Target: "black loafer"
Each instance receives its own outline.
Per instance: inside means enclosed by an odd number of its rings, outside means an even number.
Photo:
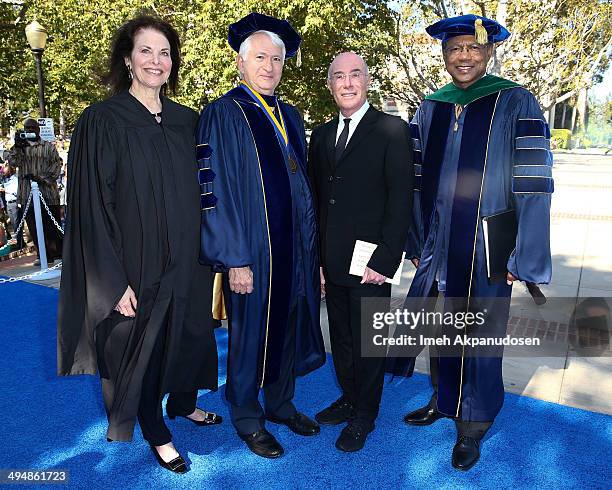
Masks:
[[[312,436],[320,433],[320,428],[318,424],[302,413],[297,412],[294,416],[288,419],[280,419],[270,416],[266,419],[274,423],[285,425],[293,432],[299,435],[306,436]]]
[[[252,434],[239,434],[239,436],[253,453],[259,456],[271,459],[278,458],[284,453],[284,449],[276,439],[264,428]]]
[[[349,421],[354,415],[354,408],[352,403],[351,403],[342,397],[341,398],[332,403],[332,404],[315,415],[315,418],[318,423],[325,425],[337,425]]]
[[[201,426],[206,426],[220,424],[223,420],[221,416],[215,413],[202,410],[204,412],[205,416],[204,420],[200,421],[195,420],[188,417],[187,416],[174,413],[167,408],[167,412],[169,419],[174,420],[177,416],[182,417],[190,421],[196,425]]]
[[[438,411],[435,407],[431,407],[428,405],[418,409],[405,415],[403,420],[406,424],[418,426],[423,426],[430,425],[441,418],[446,417]]]
[[[464,435],[459,437],[453,449],[452,458],[452,466],[458,470],[467,471],[475,465],[479,459],[480,454],[479,447],[479,440]]]
[[[345,452],[353,452],[361,450],[363,448],[368,435],[374,428],[374,424],[365,421],[357,420],[351,420],[348,424],[342,431],[335,444],[336,448]]]
[[[187,472],[188,468],[186,463],[182,456],[179,456],[172,460],[168,462],[166,462],[162,459],[154,445],[149,445],[159,465],[164,468],[174,473],[183,474]]]

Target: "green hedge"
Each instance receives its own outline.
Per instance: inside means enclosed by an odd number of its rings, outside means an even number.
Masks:
[[[571,130],[567,129],[551,129],[551,149],[569,149],[570,145],[571,135],[572,135]]]

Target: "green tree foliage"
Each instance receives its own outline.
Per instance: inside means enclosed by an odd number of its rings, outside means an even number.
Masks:
[[[32,57],[27,46],[24,30],[25,26],[24,17],[26,7],[20,2],[1,1],[0,6],[0,128],[0,133],[17,120],[22,113],[32,107],[36,106],[36,91],[30,96],[22,87],[36,87],[36,75]]]
[[[179,32],[183,41],[183,65],[180,88],[176,98],[197,110],[235,85],[238,79],[235,64],[235,54],[227,44],[227,25],[255,10],[289,20],[305,39],[302,45],[302,66],[297,69],[295,59],[288,60],[279,90],[284,99],[299,106],[310,124],[322,122],[334,112],[333,101],[325,86],[327,67],[335,54],[343,50],[352,49],[362,53],[375,73],[387,61],[381,45],[394,28],[392,15],[384,0],[345,0],[334,2],[327,0],[271,0],[265,3],[248,0],[176,0],[170,1],[56,0],[25,1],[25,17],[15,24],[16,15],[15,8],[2,8],[2,22],[14,23],[8,37],[2,32],[2,59],[16,59],[15,63],[2,63],[8,74],[2,73],[3,86],[2,111],[4,124],[12,123],[30,109],[37,107],[36,81],[33,61],[26,44],[23,29],[35,17],[52,35],[43,56],[48,112],[57,122],[62,115],[70,128],[84,107],[107,96],[106,89],[100,85],[97,75],[103,72],[113,34],[122,22],[142,11],[155,14],[171,22]],[[5,58],[5,52],[13,58]]]
[[[440,44],[424,34],[424,27],[443,17],[472,13],[494,18],[506,26],[512,34],[511,38],[497,47],[490,71],[522,84],[536,95],[543,109],[548,109],[554,104],[569,99],[581,90],[597,82],[608,65],[612,36],[612,3],[599,0],[507,0],[485,1],[453,0],[407,0],[399,2],[396,14],[396,28],[394,40],[388,44],[389,69],[383,81],[384,91],[405,102],[414,110],[424,95],[439,88],[450,80],[443,68]]]

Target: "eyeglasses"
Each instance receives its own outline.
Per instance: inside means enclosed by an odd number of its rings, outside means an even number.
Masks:
[[[450,56],[454,56],[459,54],[466,50],[468,54],[475,55],[482,53],[487,47],[487,45],[483,45],[474,43],[476,44],[458,45],[451,47],[443,49],[444,53]]]
[[[357,71],[353,71],[347,74],[342,72],[332,74],[331,79],[334,83],[340,83],[345,81],[348,77],[352,82],[356,82],[364,73],[358,70]]]

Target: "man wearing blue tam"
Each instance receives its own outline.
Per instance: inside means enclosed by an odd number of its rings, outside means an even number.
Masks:
[[[409,237],[406,251],[418,268],[406,299],[438,296],[438,290],[444,297],[444,312],[486,312],[485,325],[463,328],[458,324],[442,328],[441,334],[455,340],[457,333],[471,337],[505,337],[513,282],[549,283],[551,276],[551,260],[549,239],[551,194],[553,190],[552,157],[549,146],[549,129],[535,98],[529,91],[509,80],[485,74],[495,43],[503,41],[511,34],[494,20],[472,15],[465,15],[439,21],[425,30],[441,42],[445,66],[453,81],[428,97],[420,106],[411,124],[414,152],[416,182],[414,227]],[[478,461],[480,441],[501,409],[504,397],[502,374],[503,347],[495,347],[483,357],[481,351],[468,345],[457,348],[438,347],[438,357],[430,355],[430,370],[434,392],[428,405],[405,416],[405,422],[412,425],[428,425],[443,417],[455,419],[458,435],[452,457],[452,466],[467,471]],[[394,357],[391,352],[393,373],[411,375],[415,359]],[[494,245],[508,251],[501,258],[498,278],[494,273],[487,250]],[[484,227],[484,222],[499,224],[497,236]]]
[[[288,22],[252,12],[229,27],[228,43],[237,53],[237,65],[241,81],[239,85],[206,107],[201,114],[196,134],[202,211],[200,260],[223,274],[225,302],[230,324],[226,393],[234,426],[251,451],[262,457],[275,458],[282,455],[284,449],[265,427],[265,420],[286,425],[295,433],[306,436],[318,434],[320,430],[316,423],[296,410],[292,402],[296,375],[305,375],[325,363],[325,352],[319,323],[320,289],[315,214],[306,171],[306,142],[303,122],[296,108],[282,102],[273,94],[281,79],[285,59],[297,54],[301,39]],[[265,411],[257,400],[261,387],[264,391]]]

